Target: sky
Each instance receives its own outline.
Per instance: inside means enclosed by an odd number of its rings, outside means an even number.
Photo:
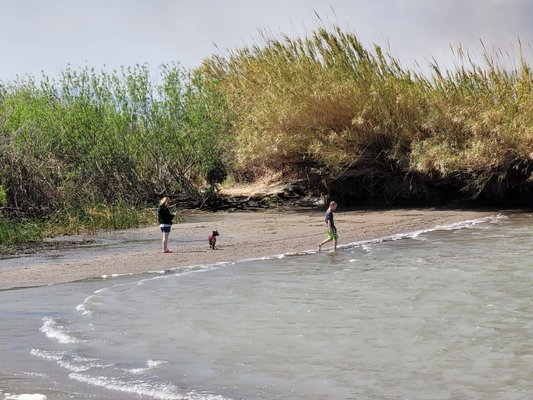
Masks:
[[[74,68],[93,67],[97,70],[109,70],[146,63],[155,74],[162,64],[179,63],[188,69],[199,66],[203,59],[215,54],[227,55],[229,51],[262,42],[261,34],[276,38],[286,35],[297,38],[308,35],[319,27],[329,28],[334,25],[356,34],[361,42],[370,50],[375,43],[389,50],[405,67],[425,72],[433,59],[444,69],[453,69],[459,62],[453,51],[460,47],[468,51],[477,63],[483,63],[483,45],[491,52],[498,49],[506,60],[518,59],[521,53],[528,63],[533,63],[533,1],[526,0],[49,0],[0,0],[0,81],[9,81],[28,74],[38,77],[42,74],[55,78],[70,65]]]

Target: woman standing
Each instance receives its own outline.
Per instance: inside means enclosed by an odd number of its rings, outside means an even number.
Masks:
[[[168,240],[174,218],[174,214],[172,214],[168,208],[170,201],[170,197],[165,197],[160,200],[160,204],[158,210],[158,220],[160,224],[160,228],[163,235],[162,244],[162,248],[164,253],[173,253],[168,247]]]

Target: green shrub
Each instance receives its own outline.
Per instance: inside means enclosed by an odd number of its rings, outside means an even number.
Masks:
[[[33,222],[17,222],[0,216],[0,254],[9,253],[15,251],[15,250],[27,245],[41,240],[43,236],[43,233],[40,225]]]

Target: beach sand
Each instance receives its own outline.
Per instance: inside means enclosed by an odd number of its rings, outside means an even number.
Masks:
[[[301,209],[285,209],[253,211],[204,213],[200,212],[189,212],[184,215],[184,222],[174,225],[170,237],[170,246],[174,252],[170,254],[161,253],[161,234],[158,225],[143,228],[83,237],[80,241],[80,246],[70,244],[62,254],[47,255],[47,250],[40,250],[37,254],[0,261],[0,289],[6,289],[50,285],[93,278],[110,277],[114,275],[135,274],[166,271],[225,262],[235,262],[255,258],[269,257],[281,254],[316,251],[316,244],[325,238],[324,208],[319,210]],[[357,242],[475,219],[495,214],[496,212],[467,210],[413,209],[374,210],[356,210],[346,211],[339,208],[334,215],[339,237],[339,246]],[[208,245],[207,237],[213,229],[218,229],[220,235],[217,242],[217,250],[211,250]],[[322,247],[326,252],[331,250],[331,242]],[[69,238],[57,238],[56,242],[64,241],[73,242]],[[93,243],[89,252],[83,243]],[[115,245],[110,245],[109,238],[113,238]]]

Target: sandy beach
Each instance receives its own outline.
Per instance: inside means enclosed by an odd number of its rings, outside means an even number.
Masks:
[[[174,225],[170,238],[170,246],[174,252],[170,254],[161,254],[160,233],[157,225],[142,228],[78,238],[80,246],[70,244],[67,253],[48,257],[45,249],[33,255],[2,260],[0,264],[0,290],[56,284],[94,278],[110,277],[114,275],[149,273],[226,262],[236,262],[253,258],[269,257],[281,254],[316,251],[316,244],[324,238],[324,209],[320,210],[299,209],[209,213],[189,212],[184,215],[184,222]],[[400,233],[406,233],[488,216],[496,212],[467,210],[411,209],[343,211],[340,207],[335,214],[335,222],[338,230],[340,251],[343,245]],[[207,238],[209,233],[216,228],[220,233],[216,250],[209,249]],[[106,241],[109,237],[122,239],[118,243],[138,243],[134,246],[108,245]],[[89,253],[84,243],[94,243]],[[331,244],[326,244],[322,250],[331,251]],[[70,238],[55,238],[56,242]]]

